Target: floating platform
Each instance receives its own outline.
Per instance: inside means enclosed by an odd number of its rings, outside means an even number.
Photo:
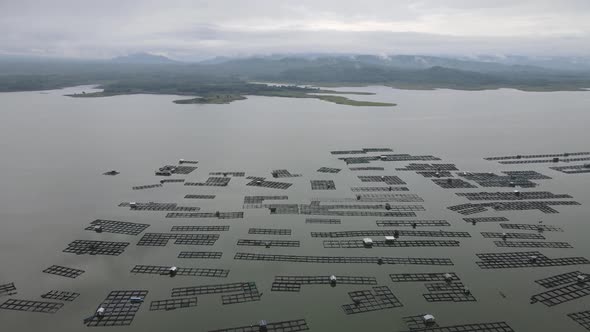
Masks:
[[[300,247],[300,241],[280,240],[265,240],[243,239],[238,239],[237,244],[239,246],[251,246],[274,247]]]
[[[289,183],[270,181],[265,180],[265,178],[253,177],[252,178],[250,182],[245,185],[250,186],[254,186],[267,188],[276,189],[280,189],[285,190],[292,186],[292,185],[293,184]]]
[[[298,262],[296,263],[319,263],[323,264],[327,263],[342,264],[397,264],[420,265],[432,265],[449,266],[454,265],[451,259],[447,258],[419,258],[405,257],[401,258],[387,257],[372,257],[338,256],[313,256],[291,255],[256,254],[252,253],[243,253],[239,252],[234,255],[234,260],[265,261]]]
[[[226,225],[214,226],[196,226],[190,225],[188,226],[173,226],[171,229],[172,232],[214,232],[229,231],[230,227],[230,226]]]
[[[263,206],[264,201],[269,200],[288,200],[288,196],[282,195],[280,196],[276,195],[272,195],[270,196],[245,196],[243,202],[244,206],[247,206],[247,208],[262,208]]]
[[[370,210],[385,209],[385,206],[381,205],[360,205],[321,205],[299,205],[297,210],[278,210],[273,213],[276,214],[303,214],[312,215],[335,216],[358,217],[377,217],[381,218],[388,217],[415,217],[416,215],[415,211],[426,211],[422,205],[392,205],[389,210],[385,212],[379,211],[341,211],[344,209],[355,209],[359,210],[368,209]]]
[[[72,268],[61,266],[56,265],[52,265],[41,272],[71,278],[76,278],[85,272],[84,270]]]
[[[531,164],[552,163],[564,162],[568,163],[572,162],[589,161],[590,157],[572,158],[559,158],[555,157],[555,158],[548,159],[530,160],[517,160],[501,161],[498,163],[503,164]]]
[[[587,282],[583,283],[576,283],[569,285],[564,286],[557,288],[541,293],[531,296],[531,304],[538,302],[540,302],[549,307],[554,306],[584,297],[590,295],[590,283]]]
[[[397,234],[401,237],[445,237],[450,238],[452,237],[467,238],[472,236],[467,232],[443,231],[429,231],[407,230],[360,230],[358,231],[347,231],[325,232],[311,232],[311,237],[326,238],[356,237],[385,236],[394,236]]]
[[[370,217],[416,217],[415,212],[422,211],[426,211],[422,205],[400,205],[378,204],[344,204],[320,205],[320,202],[313,202],[308,205],[290,205],[283,207],[275,205],[274,211],[271,209],[271,214],[297,214],[314,215],[337,216],[346,216],[357,217],[361,216]],[[386,210],[385,212],[374,210]],[[350,211],[352,210],[359,210],[357,211]]]
[[[272,177],[275,178],[285,178],[300,177],[303,175],[299,174],[293,174],[288,171],[289,170],[283,169],[279,169],[277,170],[273,170],[271,173]]]
[[[461,290],[455,290],[443,292],[435,293],[431,293],[423,294],[423,296],[427,302],[475,302],[476,298],[470,293],[466,293],[462,288]]]
[[[422,331],[423,330],[427,332],[429,330],[427,329],[435,328],[439,327],[438,323],[434,321],[430,322],[426,322],[424,318],[426,314],[422,314],[420,315],[404,317],[402,318],[404,322],[410,330],[415,331],[413,330],[418,330]]]
[[[189,234],[167,233],[145,233],[136,245],[141,246],[166,246],[170,240],[175,240],[173,244],[194,245],[214,245],[221,235],[217,234]]]
[[[165,215],[166,218],[206,218],[229,219],[243,219],[243,212],[227,212],[205,213],[181,213],[171,212]]]
[[[187,175],[189,174],[198,168],[199,167],[193,166],[184,166],[166,165],[161,167],[155,172],[156,176],[168,176],[172,174],[180,174]],[[193,161],[184,161],[183,164],[195,164],[199,162]]]
[[[167,310],[165,311],[173,310],[181,308],[185,308],[196,307],[198,302],[196,296],[191,298],[171,299],[152,301],[150,304],[150,311]]]
[[[75,300],[80,294],[79,293],[66,291],[65,291],[52,290],[40,296],[43,297],[41,298],[48,299],[62,301],[70,302]]]
[[[390,277],[393,282],[429,282],[424,284],[429,293],[422,294],[426,301],[431,302],[472,302],[476,301],[475,297],[470,293],[460,279],[455,273],[418,273],[414,274],[408,273],[403,273],[401,274],[389,274]]]
[[[290,236],[292,231],[291,229],[283,229],[255,228],[251,228],[248,230],[248,234],[256,234],[271,235]]]
[[[448,207],[448,209],[459,213],[465,215],[487,211],[488,209],[492,209],[496,211],[515,211],[538,210],[541,212],[548,214],[560,213],[550,206],[577,206],[582,205],[578,202],[574,201],[507,201],[505,202],[495,202],[474,204],[470,203]]]
[[[556,167],[551,167],[549,168],[566,174],[577,174],[590,173],[590,164],[586,163],[586,164],[577,165],[573,165]]]
[[[164,186],[160,183],[156,184],[146,185],[137,186],[133,186],[132,189],[133,190],[141,190],[157,188],[162,187]]]
[[[180,174],[187,175],[189,174],[198,168],[199,167],[191,166],[175,166],[174,172],[173,170],[172,173],[175,174]],[[189,161],[185,161],[182,163],[187,164],[192,163],[196,164],[198,162]]]
[[[425,202],[419,195],[413,194],[398,194],[386,193],[384,194],[357,194],[355,198],[328,198],[320,197],[311,199],[312,201],[316,202],[382,202],[386,203],[387,202],[391,203],[398,202]]]
[[[577,156],[590,155],[590,152],[572,152],[570,153],[547,154],[525,155],[502,156],[496,157],[492,157],[484,158],[484,160],[493,161],[505,160],[516,159],[528,159],[547,158],[564,157]]]
[[[429,332],[516,332],[505,322],[494,322],[492,323],[479,323],[459,325],[445,326],[437,326],[427,327],[423,329],[417,330],[412,330],[410,331]]]
[[[449,280],[449,281],[445,280],[444,282],[440,282],[426,283],[424,284],[426,288],[429,292],[434,292],[455,291],[462,291],[465,289],[465,285],[462,282]]]
[[[193,251],[181,251],[178,255],[177,257],[183,259],[221,259],[221,258],[223,254],[222,252],[211,252],[201,251],[197,252]]]
[[[590,278],[590,274],[579,272],[581,271],[574,271],[572,272],[564,273],[545,278],[537,280],[534,282],[545,288],[552,288],[568,284],[579,282],[578,276],[585,276],[586,278]]]
[[[526,200],[549,199],[569,199],[573,197],[566,194],[554,194],[550,192],[544,191],[537,191],[535,192],[491,192],[469,193],[456,193],[457,196],[461,196],[473,201],[505,200]]]
[[[463,220],[469,223],[491,222],[502,222],[509,221],[509,219],[505,217],[474,217],[468,218],[470,217],[466,218],[463,218]]]
[[[342,160],[347,164],[364,164],[369,163],[372,161],[389,161],[393,162],[402,161],[438,161],[442,159],[429,155],[418,156],[414,156],[407,154],[386,154],[378,156],[356,157],[344,157],[337,159]]]
[[[376,222],[377,226],[382,227],[414,227],[414,225],[417,227],[446,227],[452,225],[448,221],[444,220],[377,220]]]
[[[590,330],[590,310],[579,312],[567,314],[567,316],[583,327],[588,330]]]
[[[96,219],[90,223],[90,226],[86,227],[85,230],[96,231],[96,226],[100,226],[100,231],[102,232],[119,234],[134,235],[138,235],[150,226],[149,224],[145,224],[128,222],[109,220],[100,219]]]
[[[464,189],[477,188],[477,187],[461,179],[448,178],[446,179],[432,179],[433,182],[437,185],[445,189]]]
[[[262,295],[258,290],[256,284],[253,282],[237,282],[239,283],[221,284],[189,287],[173,288],[172,293],[172,297],[190,296],[214,294],[222,294],[221,299],[223,305],[226,305],[249,302],[260,301]]]
[[[271,291],[286,292],[299,292],[302,285],[335,285],[339,284],[346,285],[377,285],[376,277],[346,276],[336,276],[336,282],[331,281],[332,276],[276,276],[272,285]]]
[[[257,292],[246,293],[232,294],[226,295],[222,295],[222,304],[225,305],[241,303],[249,302],[260,301],[261,297],[261,294],[256,291]]]
[[[239,292],[251,292],[256,290],[256,286],[254,282],[238,282],[236,283],[220,284],[197,286],[186,287],[172,288],[172,297],[177,297],[192,296],[214,294],[230,293]]]
[[[128,207],[134,211],[199,211],[200,209],[199,207],[185,206],[179,206],[175,203],[165,203],[153,202],[143,203],[135,202],[133,205],[129,202],[123,202],[119,204],[119,207]]]
[[[311,180],[311,189],[314,190],[336,190],[336,187],[334,181],[330,180]]]
[[[416,173],[426,178],[450,178],[454,177],[452,173],[449,171],[417,171]]]
[[[220,187],[224,187],[228,185],[231,179],[230,177],[209,177],[204,183],[196,182],[185,182],[184,185],[187,186],[209,186]]]
[[[179,164],[198,164],[198,161],[192,160],[187,160],[181,159],[179,162]]]
[[[326,173],[331,173],[335,174],[340,172],[342,170],[339,168],[333,168],[325,167],[321,167],[321,168],[317,170],[317,172]]]
[[[394,308],[400,307],[404,306],[391,291],[388,286],[378,286],[368,290],[354,291],[348,293],[353,302],[352,304],[346,304],[341,307],[347,315]]]
[[[386,169],[383,167],[350,167],[349,170],[354,171],[383,171]]]
[[[125,249],[129,244],[129,242],[100,241],[89,240],[76,240],[68,244],[67,248],[62,251],[68,253],[73,253],[79,255],[83,254],[96,255],[104,255],[117,256],[123,253]]]
[[[306,218],[305,222],[309,224],[341,224],[341,220],[340,219],[320,218]]]
[[[459,173],[459,176],[461,176],[468,180],[473,181],[480,185],[482,187],[504,187],[508,188],[513,187],[532,188],[537,186],[537,183],[533,182],[529,178],[521,176],[517,177],[508,175],[502,176],[492,173]],[[540,177],[533,177],[537,179]]]
[[[131,324],[140,308],[143,302],[129,301],[133,297],[145,298],[148,294],[148,290],[116,290],[110,292],[106,299],[98,306],[105,309],[103,316],[93,316],[85,321],[86,326],[100,326],[104,327],[111,326],[127,326]]]
[[[460,246],[460,242],[453,240],[419,240],[415,241],[401,240],[396,240],[392,242],[386,241],[380,241],[372,240],[372,247],[456,247]],[[327,240],[323,241],[323,248],[367,248],[363,240]]]
[[[310,329],[304,319],[297,319],[299,320],[281,321],[282,322],[266,323],[264,324],[265,328],[263,331],[259,325],[260,324],[254,324],[231,328],[221,329],[208,331],[211,332],[257,332],[261,331],[274,332],[290,332],[305,331]]]
[[[332,156],[333,155],[354,154],[365,154],[371,152],[393,152],[393,150],[389,148],[364,148],[360,150],[349,150],[331,151]]]
[[[503,223],[499,226],[504,229],[516,229],[520,230],[539,231],[543,231],[563,232],[563,229],[559,227],[551,225],[541,224],[509,224]]]
[[[412,273],[390,274],[389,276],[393,282],[440,282],[449,280],[455,282],[461,280],[455,273],[451,272],[442,272],[440,273]]]
[[[164,179],[160,180],[161,185],[162,184],[171,183],[181,183],[185,182],[185,179]]]
[[[494,244],[499,247],[522,248],[547,248],[545,249],[551,248],[566,249],[573,248],[573,246],[566,242],[555,242],[535,241],[537,242],[529,241],[494,241]]]
[[[11,283],[1,284],[0,287],[0,297],[3,296],[13,295],[17,293],[17,290],[14,283],[12,281]]]
[[[548,176],[535,171],[503,171],[502,173],[507,175],[511,177],[520,178],[525,178],[529,180],[545,180],[552,179],[552,178]]]
[[[394,187],[388,186],[390,187],[352,187],[351,190],[353,192],[374,192],[403,191],[409,191],[409,188],[405,187]]]
[[[225,177],[229,176],[236,177],[243,177],[245,176],[245,172],[238,172],[234,171],[232,172],[227,171],[223,172],[210,172],[209,175],[216,176],[221,176]]]
[[[489,232],[481,232],[481,235],[485,238],[496,238],[517,239],[533,239],[544,240],[545,238],[543,235],[535,233],[511,233]]]
[[[589,260],[583,257],[575,257],[549,258],[537,251],[530,251],[526,252],[516,252],[494,253],[485,253],[475,254],[482,260],[475,263],[482,269],[524,268],[525,267],[549,267],[560,266],[581,265],[590,264]]]
[[[458,170],[455,164],[439,163],[428,164],[426,163],[411,163],[407,166],[402,168],[396,168],[396,171],[435,171],[433,172],[440,171],[458,171]]]
[[[4,303],[0,304],[0,309],[9,310],[22,311],[33,312],[46,313],[50,314],[55,313],[65,305],[59,302],[50,302],[38,301],[15,299],[7,299]]]
[[[188,268],[178,267],[177,272],[173,275],[178,276],[189,276],[208,277],[212,277],[225,278],[229,275],[229,270],[221,269],[199,268]],[[170,272],[169,271],[171,267],[169,266],[143,265],[137,265],[129,272],[136,274],[149,274],[164,275],[169,276]]]
[[[361,181],[362,182],[382,182],[388,185],[406,185],[407,183],[398,177],[396,176],[358,176],[358,177]]]
[[[183,197],[186,199],[215,199],[216,195],[204,195],[192,194],[188,194]]]

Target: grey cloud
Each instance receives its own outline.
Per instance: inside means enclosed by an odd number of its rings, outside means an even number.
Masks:
[[[0,53],[27,54],[97,58],[142,51],[163,53],[173,57],[187,59],[218,55],[293,52],[400,53],[455,54],[499,53],[582,55],[590,53],[590,0],[424,0],[420,1],[398,0],[301,0],[297,1],[261,0],[242,1],[238,0],[195,1],[183,0],[155,1],[126,0],[80,1],[64,0],[42,1],[0,1]]]

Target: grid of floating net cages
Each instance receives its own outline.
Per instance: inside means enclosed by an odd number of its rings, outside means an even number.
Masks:
[[[190,259],[221,259],[223,252],[219,252],[199,251],[198,252],[192,251],[182,251],[178,254],[177,258]]]
[[[30,300],[14,299],[10,298],[12,299],[7,299],[4,303],[0,304],[0,309],[8,310],[33,312],[46,313],[50,314],[55,313],[62,308],[64,304],[60,302],[54,302],[38,301]]]
[[[17,293],[17,290],[15,285],[14,282],[9,282],[11,283],[1,284],[0,285],[0,296],[4,296],[13,295]]]
[[[125,249],[129,244],[128,242],[102,241],[88,240],[76,240],[68,244],[67,248],[62,251],[68,253],[73,253],[79,255],[83,254],[96,255],[104,255],[117,256],[123,253]]]
[[[136,274],[151,274],[169,276],[190,276],[209,277],[213,277],[224,278],[228,276],[230,270],[222,269],[200,268],[193,268],[177,267],[167,266],[145,265],[137,265],[132,268],[131,273]]]
[[[84,270],[67,267],[55,265],[53,265],[42,271],[45,273],[71,278],[76,278],[85,272]]]
[[[403,305],[387,286],[376,286],[369,290],[353,291],[348,293],[353,303],[341,305],[346,315],[357,314],[372,311],[382,310],[402,307]]]
[[[293,320],[276,322],[268,322],[263,320],[258,322],[257,324],[253,324],[237,327],[228,328],[224,329],[212,330],[208,332],[257,332],[261,331],[276,332],[291,332],[304,331],[309,330],[309,327],[304,319]]]
[[[166,311],[178,309],[183,308],[188,308],[197,306],[197,300],[196,296],[191,298],[171,299],[151,301],[149,311],[167,310]]]
[[[76,292],[64,291],[54,290],[52,290],[40,296],[43,297],[41,298],[47,299],[70,302],[75,300],[80,294]]]
[[[446,271],[455,265],[450,257],[407,253],[424,251],[393,248],[454,247],[470,242],[471,233],[447,227],[461,226],[443,219],[427,219],[421,214],[431,207],[421,196],[409,192],[411,187],[401,177],[391,174],[392,169],[424,183],[454,199],[447,209],[460,214],[464,221],[486,228],[475,237],[497,246],[500,252],[476,253],[476,266],[482,269],[499,269],[572,266],[590,264],[585,257],[556,255],[532,250],[573,248],[568,242],[552,241],[549,232],[565,232],[562,226],[539,223],[508,223],[509,219],[492,213],[507,211],[532,211],[555,215],[558,207],[580,206],[571,195],[536,189],[552,178],[535,170],[506,170],[496,173],[460,171],[455,164],[439,162],[440,157],[394,153],[389,147],[332,151],[332,160],[323,164],[330,165],[336,162],[353,166],[310,168],[318,172],[310,178],[296,179],[305,176],[282,168],[269,171],[272,178],[248,176],[243,171],[213,171],[198,180],[192,176],[173,178],[173,174],[188,175],[197,169],[195,161],[180,160],[178,166],[166,165],[156,170],[157,183],[133,186],[135,196],[161,195],[167,190],[183,190],[181,198],[198,200],[205,207],[184,206],[171,202],[123,202],[118,205],[134,212],[147,211],[167,222],[176,221],[168,233],[145,232],[151,224],[97,218],[84,228],[97,234],[84,233],[97,240],[77,240],[70,242],[64,252],[77,254],[117,256],[128,250],[129,242],[106,240],[141,235],[132,251],[153,249],[140,247],[164,247],[170,244],[189,246],[213,246],[222,238],[220,232],[230,232],[230,226],[222,219],[243,219],[232,228],[231,239],[233,260],[249,269],[267,267],[282,269],[300,264],[365,264],[407,266],[408,271],[431,268]],[[269,291],[289,293],[311,291],[318,287],[345,287],[349,299],[338,303],[342,316],[394,309],[404,306],[389,287],[380,283],[376,276],[342,275],[283,275],[275,276]],[[247,281],[172,288],[170,295],[150,301],[149,311],[165,311],[194,308],[208,296],[215,297],[223,306],[265,300],[255,281]],[[146,264],[130,266],[130,273],[141,279],[151,277],[139,276],[228,278],[230,269],[204,267],[222,263],[232,258],[226,251],[191,250],[185,247],[173,253],[179,259],[194,263],[194,267]],[[467,280],[463,281],[453,272],[389,273],[392,283],[419,282],[423,285],[420,300],[436,303],[476,302],[478,294],[472,294]],[[530,301],[551,307],[590,296],[589,274],[574,269],[534,280],[544,290],[531,292]],[[117,290],[111,292],[84,322],[87,326],[125,326],[131,324],[148,294],[148,290]],[[66,302],[79,301],[80,293],[68,290],[52,289],[41,295],[42,301],[9,298],[0,305],[0,309],[48,313],[56,313]],[[512,328],[505,322],[447,325],[425,318],[428,314],[402,317],[410,331],[439,332],[489,331],[512,332]],[[504,164],[539,163],[557,163],[590,159],[590,153],[513,156],[490,158]],[[302,331],[310,329],[304,319],[275,322],[264,321],[215,331]],[[367,249],[366,254],[350,255],[299,255],[300,239],[288,237],[299,234],[301,227],[310,229],[309,237],[329,253],[342,253],[344,249]],[[247,191],[241,209],[221,211],[214,200],[238,186]],[[42,272],[75,279],[85,271],[53,264]],[[590,312],[584,311],[567,315],[583,327],[590,329]],[[587,165],[559,165],[551,169],[565,173],[589,172]],[[291,189],[307,189],[304,181],[309,181],[312,190],[334,190],[303,198]],[[17,293],[14,283],[0,284],[0,296],[10,297]],[[348,176],[357,186],[336,189],[336,180]],[[271,219],[270,223],[249,223],[257,213]],[[535,248],[530,251],[504,251],[500,248]],[[290,224],[285,215],[292,215],[303,224]],[[381,247],[401,254],[382,255]],[[480,187],[495,189],[486,191],[461,189],[476,189]],[[356,226],[342,229],[341,224]],[[503,189],[520,187],[528,190]]]
[[[439,265],[443,266],[454,265],[451,259],[447,258],[429,258],[407,257],[388,257],[344,256],[316,256],[292,255],[262,254],[237,252],[234,257],[235,260],[260,261],[274,261],[285,262],[331,264],[397,264],[420,265]]]
[[[148,294],[148,290],[115,290],[110,292],[106,299],[98,306],[97,313],[102,309],[102,314],[95,314],[85,320],[86,326],[126,326],[131,325],[145,298]]]
[[[119,234],[134,235],[138,235],[150,226],[149,224],[127,222],[108,220],[100,219],[96,219],[90,223],[90,226],[86,227],[85,230],[91,230],[97,232],[102,232]]]

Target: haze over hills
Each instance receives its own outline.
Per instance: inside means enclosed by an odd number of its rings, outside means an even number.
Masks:
[[[317,61],[334,60],[338,59],[342,60],[346,59],[366,64],[412,69],[424,69],[438,66],[464,70],[485,71],[504,71],[530,69],[551,69],[569,71],[590,71],[590,57],[572,56],[541,56],[537,57],[516,55],[479,55],[471,56],[459,55],[455,56],[417,55],[388,55],[321,53],[282,54],[242,56],[220,56],[199,61],[179,61],[164,56],[147,53],[137,53],[124,56],[120,56],[110,60],[114,62],[135,63],[197,63],[203,65],[228,64],[234,62],[241,63],[255,60],[276,61],[302,60]]]
[[[178,62],[176,61],[164,56],[147,53],[136,53],[128,55],[116,57],[110,60],[110,61],[118,63],[125,63],[146,64],[168,64]]]
[[[74,85],[93,84],[101,85],[104,90],[103,96],[136,93],[174,94],[196,96],[215,96],[212,100],[223,102],[237,100],[248,94],[292,96],[312,91],[302,91],[285,87],[284,91],[270,90],[252,82],[272,82],[291,85],[341,86],[382,85],[410,89],[422,89],[445,88],[471,90],[510,88],[532,91],[547,91],[582,90],[590,87],[590,58],[539,58],[508,56],[447,57],[426,55],[393,55],[389,56],[338,54],[324,54],[276,55],[241,57],[221,57],[194,63],[176,61],[164,56],[145,53],[138,53],[106,60],[77,60],[32,58],[22,59],[8,58],[0,59],[0,91],[24,91],[60,88]]]

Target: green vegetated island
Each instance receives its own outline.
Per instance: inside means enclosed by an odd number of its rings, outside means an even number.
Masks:
[[[257,96],[295,98],[312,98],[343,105],[356,106],[393,106],[397,104],[391,103],[354,100],[337,94],[372,95],[372,93],[360,92],[344,92],[291,85],[273,85],[235,81],[220,82],[215,84],[183,82],[179,85],[172,80],[168,83],[161,81],[146,87],[142,82],[120,82],[99,86],[104,90],[99,92],[71,94],[70,97],[86,98],[136,94],[158,94],[191,96],[192,98],[173,100],[177,104],[227,104],[239,100],[247,99],[246,95]]]
[[[98,92],[75,94],[70,97],[90,98],[134,94],[161,94],[187,96],[174,101],[178,104],[226,104],[252,96],[261,96],[295,98],[311,98],[338,104],[356,106],[395,106],[393,103],[362,100],[366,92],[344,92],[332,90],[328,87],[342,87],[378,85],[406,89],[431,89],[444,88],[464,90],[476,90],[510,88],[526,91],[583,91],[590,87],[590,58],[540,58],[510,57],[473,59],[403,55],[382,57],[367,55],[351,55],[319,56],[315,55],[281,56],[267,56],[243,58],[219,58],[195,63],[177,62],[164,57],[141,54],[100,61],[89,61],[0,58],[0,92],[48,90],[80,85],[97,85],[102,91]],[[261,84],[252,82],[280,82],[281,84]]]

